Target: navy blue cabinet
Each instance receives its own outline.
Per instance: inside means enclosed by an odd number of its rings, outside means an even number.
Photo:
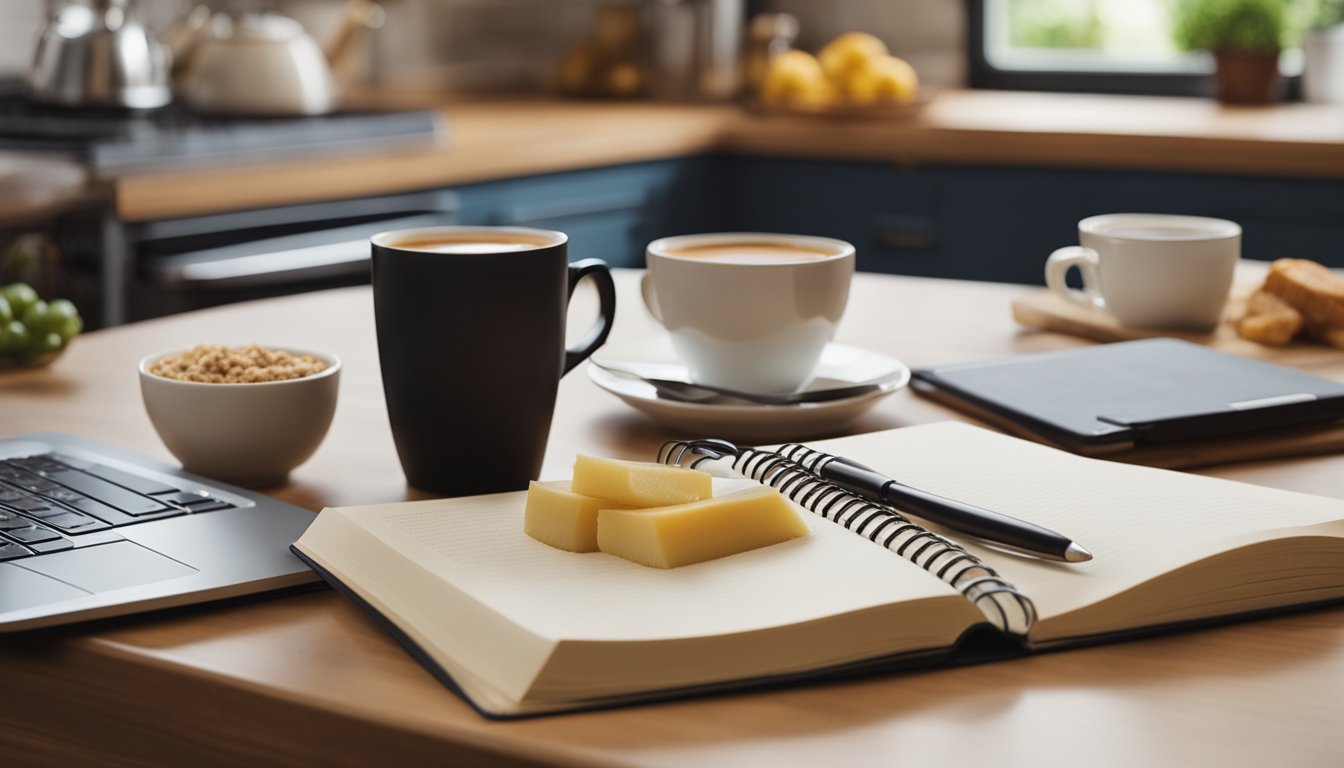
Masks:
[[[1243,228],[1243,257],[1265,261],[1283,257],[1307,258],[1344,267],[1344,181],[1098,170],[942,168],[945,219],[943,225],[950,250],[993,250],[1002,264],[985,270],[984,279],[1040,283],[1042,262],[1053,248],[1077,242],[1076,222],[1083,217],[1111,212],[1146,212],[1209,216],[1237,221]]]
[[[1097,172],[1087,190],[1089,213],[1132,210],[1212,216],[1236,221],[1243,227],[1243,256],[1264,261],[1287,257],[1312,259],[1336,267],[1344,266],[1344,181],[1175,174]]]
[[[949,272],[938,226],[939,205],[937,177],[924,170],[905,170],[878,163],[842,163],[827,161],[747,157],[728,158],[731,195],[731,222],[733,230],[808,234],[840,238],[856,245],[859,270],[937,276]]]
[[[889,163],[747,156],[701,156],[491,182],[460,188],[463,223],[556,228],[570,233],[572,258],[598,256],[617,266],[642,266],[646,242],[665,235],[711,231],[789,232],[837,237],[856,244],[860,270],[902,274],[1040,284],[1044,260],[1054,248],[1077,243],[1076,221],[1090,215],[1112,212],[1159,212],[1214,216],[1242,223],[1244,257],[1266,260],[1292,255],[1344,267],[1344,181],[1107,170],[942,166],[901,167]]]
[[[489,182],[460,188],[460,221],[464,224],[534,227],[564,231],[570,236],[570,259],[597,257],[613,266],[643,267],[645,246],[650,240],[671,234],[720,230],[729,226],[723,180],[726,170],[716,157],[695,157],[682,159],[626,165]]]
[[[905,168],[875,163],[743,157],[734,161],[734,223],[740,228],[817,233],[849,240],[859,249],[859,269],[893,273],[1041,284],[1043,263],[1052,249],[1077,242],[1076,224],[1082,217],[1109,212],[1153,212],[1211,216],[1235,220],[1244,227],[1243,255],[1250,259],[1307,258],[1344,267],[1344,181],[1081,169],[1040,169],[936,166]]]

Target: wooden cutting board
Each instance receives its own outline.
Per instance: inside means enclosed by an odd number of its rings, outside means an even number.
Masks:
[[[1245,298],[1263,282],[1268,265],[1263,262],[1243,261],[1238,269],[1231,295],[1219,326],[1213,332],[1204,334],[1132,328],[1122,325],[1105,312],[1075,304],[1046,289],[1041,289],[1025,293],[1012,302],[1013,317],[1018,323],[1028,328],[1063,333],[1102,342],[1115,342],[1157,337],[1172,337],[1206,345],[1231,354],[1268,360],[1296,367],[1309,368],[1327,361],[1337,363],[1344,351],[1310,341],[1299,341],[1283,347],[1267,346],[1241,338],[1236,332],[1235,323],[1244,313]]]

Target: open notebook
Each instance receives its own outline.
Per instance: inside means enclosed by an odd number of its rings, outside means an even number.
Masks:
[[[962,424],[941,423],[818,442],[815,448],[853,459],[917,487],[1064,531],[1095,554],[1092,562],[1068,565],[1007,554],[962,539],[963,552],[981,560],[1010,596],[1022,595],[1033,610],[1015,617],[971,598],[974,591],[949,583],[950,570],[926,562],[938,547],[908,547],[902,556],[815,514],[805,516],[813,535],[727,558],[666,571],[642,567],[601,553],[575,554],[552,549],[523,535],[523,493],[325,510],[293,548],[331,582],[377,615],[419,659],[487,716],[506,717],[603,706],[878,668],[953,664],[968,653],[964,638],[995,636],[987,652],[1006,656],[1245,614],[1344,598],[1344,501],[1081,457]]]

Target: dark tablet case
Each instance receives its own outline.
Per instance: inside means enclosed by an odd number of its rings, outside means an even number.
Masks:
[[[914,388],[942,402],[996,415],[1067,447],[1135,446],[1249,434],[1307,425],[1329,426],[1344,418],[1344,384],[1276,364],[1221,353],[1203,346],[1166,337],[985,361],[924,368],[912,372]]]

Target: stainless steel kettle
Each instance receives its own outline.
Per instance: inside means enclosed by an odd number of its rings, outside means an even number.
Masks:
[[[152,32],[135,18],[130,0],[92,0],[90,5],[66,5],[55,11],[40,38],[28,77],[29,94],[36,100],[66,106],[88,106],[142,109],[161,107],[171,102],[169,53],[155,38]]]

